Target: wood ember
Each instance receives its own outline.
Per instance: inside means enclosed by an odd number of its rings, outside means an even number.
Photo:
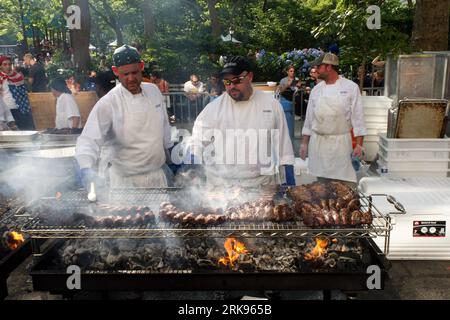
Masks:
[[[340,240],[336,243],[331,244],[326,253],[315,261],[307,261],[303,259],[304,255],[314,247],[314,241],[310,239],[244,239],[249,252],[241,255],[232,267],[219,265],[218,260],[226,254],[223,247],[224,239],[204,238],[194,238],[192,239],[154,239],[136,240],[130,239],[110,240],[100,239],[67,241],[59,250],[53,261],[53,267],[63,267],[73,264],[80,266],[84,270],[114,271],[121,270],[144,270],[154,272],[172,272],[178,270],[189,270],[193,272],[197,270],[228,270],[232,272],[261,272],[265,271],[280,272],[299,272],[319,268],[345,270],[357,267],[362,265],[362,258],[366,250],[361,245],[358,240],[346,242]],[[344,252],[338,250],[343,248],[348,250]]]
[[[1,194],[0,195],[0,259],[10,252],[11,252],[11,248],[9,247],[7,242],[7,238],[11,231],[20,232],[24,223],[26,222],[26,219],[16,217],[16,214],[22,213],[24,206],[24,200],[20,197],[7,197]],[[20,234],[26,238],[28,237],[26,235]]]
[[[372,213],[369,208],[364,212],[361,208],[358,196],[350,187],[341,182],[334,181],[328,183],[316,182],[311,184],[294,187],[288,190],[295,203],[294,206],[296,213],[301,216],[306,226],[313,227],[336,226],[354,226],[372,223]]]

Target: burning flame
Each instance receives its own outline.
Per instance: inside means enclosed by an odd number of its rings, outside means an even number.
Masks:
[[[6,234],[6,242],[8,246],[11,250],[14,250],[21,246],[24,242],[25,241],[23,235],[20,233],[15,231],[11,231]]]
[[[244,254],[248,252],[244,244],[240,242],[234,238],[227,238],[224,244],[224,246],[228,254],[228,256],[227,257],[223,257],[218,260],[219,264],[228,265],[233,266],[233,264],[238,258],[240,254]]]
[[[55,200],[60,200],[62,196],[62,193],[58,191],[59,192],[56,192],[55,198],[57,199]]]
[[[322,238],[315,238],[316,244],[312,251],[310,253],[306,253],[304,257],[305,260],[315,260],[322,256],[326,253],[329,242],[328,239]]]

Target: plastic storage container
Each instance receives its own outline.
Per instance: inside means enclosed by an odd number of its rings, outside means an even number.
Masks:
[[[364,111],[376,109],[387,109],[391,107],[393,100],[385,96],[362,96],[361,99]]]
[[[365,148],[364,153],[363,160],[368,161],[373,161],[377,155],[379,146],[378,145],[378,136],[376,135],[370,136],[372,135],[368,135],[364,137],[363,147]]]
[[[380,139],[379,141],[381,145],[387,149],[450,149],[450,138],[434,139],[403,139],[387,138],[385,133],[379,135]]]
[[[449,163],[450,159],[442,160],[418,160],[388,161],[380,155],[377,161],[379,168],[387,167],[387,173],[384,175],[391,177],[446,177],[450,174]]]
[[[384,146],[380,144],[379,149],[379,153],[382,157],[388,161],[405,160],[423,159],[432,160],[445,160],[450,158],[450,149],[388,149],[384,147]]]
[[[387,187],[389,188],[389,192],[405,193],[406,192],[450,192],[450,178],[428,178],[424,177],[420,178],[413,178],[415,177],[407,178],[383,177],[364,177],[359,182],[358,188],[365,194],[369,195],[372,194],[383,194],[388,192]]]

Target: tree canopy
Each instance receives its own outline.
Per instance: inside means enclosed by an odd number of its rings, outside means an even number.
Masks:
[[[0,5],[0,44],[13,44],[26,40],[26,49],[40,47],[43,38],[50,40],[67,54],[60,57],[70,57],[67,51],[71,47],[85,53],[87,44],[93,44],[100,52],[110,55],[113,49],[109,44],[115,41],[117,45],[124,43],[135,44],[141,48],[144,60],[150,65],[161,70],[165,78],[172,82],[185,82],[191,72],[205,77],[219,69],[219,56],[231,54],[251,54],[261,50],[285,62],[287,54],[295,49],[314,48],[328,49],[333,43],[339,47],[341,61],[348,66],[364,65],[378,55],[411,51],[415,9],[413,1],[389,0],[199,0],[97,0],[3,0]],[[64,18],[64,8],[71,4],[78,4],[88,2],[90,27],[87,41],[82,41],[80,35],[68,30]],[[366,23],[371,14],[366,11],[371,4],[380,7],[381,29],[368,29]],[[259,81],[271,74],[280,74],[284,63],[273,63],[274,70],[260,68]],[[78,67],[82,69],[98,67],[99,55],[94,54],[92,61],[80,61]],[[220,36],[231,35],[232,38],[242,43],[223,42]],[[448,45],[448,32],[445,39]]]

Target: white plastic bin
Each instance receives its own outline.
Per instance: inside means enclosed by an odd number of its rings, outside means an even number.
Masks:
[[[433,178],[445,178],[450,176],[450,171],[439,170],[435,171],[431,171],[409,170],[401,170],[394,171],[396,170],[391,170],[387,172],[387,173],[383,175],[387,177],[400,178],[404,178],[413,177],[418,178],[422,177]],[[380,167],[384,165],[386,163],[379,159],[377,162],[379,167]],[[377,173],[380,175],[382,175],[379,168],[378,168]]]
[[[434,160],[444,160],[448,161],[450,157],[450,149],[388,149],[380,144],[379,147],[379,152],[382,157],[388,161],[403,160],[425,159]]]
[[[367,128],[366,126],[367,135],[365,136],[370,136],[377,137],[378,140],[378,135],[381,133],[385,133],[386,131],[386,126],[382,126],[384,127],[374,128]]]
[[[365,108],[364,111],[364,115],[365,117],[378,116],[386,116],[387,118],[388,110],[390,109],[386,108]]]
[[[362,96],[361,99],[363,107],[363,109],[387,109],[391,107],[393,102],[393,100],[385,96]]]
[[[388,113],[386,110],[386,114],[382,115],[368,115],[364,114],[364,119],[366,124],[371,123],[386,123],[387,125],[388,117]]]
[[[380,167],[385,166],[388,170],[388,172],[405,171],[430,172],[446,172],[450,171],[449,166],[450,159],[432,159],[434,160],[427,159],[413,159],[397,160],[389,161],[383,157],[380,153],[378,153],[379,157],[378,163]]]
[[[434,139],[401,139],[387,138],[385,133],[379,134],[380,140],[380,144],[387,149],[450,149],[450,138]]]
[[[364,153],[363,160],[368,161],[373,161],[375,158],[378,152],[379,147],[378,144],[378,136],[376,135],[368,135],[364,137],[363,145],[364,149]]]

